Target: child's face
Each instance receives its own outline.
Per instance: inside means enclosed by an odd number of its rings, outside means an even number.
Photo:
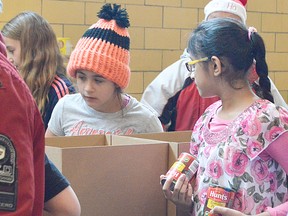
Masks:
[[[6,46],[7,53],[9,61],[17,68],[19,68],[20,64],[21,64],[20,60],[21,54],[21,47],[20,42],[19,40],[15,40],[10,38],[4,37],[4,42]]]
[[[199,93],[201,97],[210,97],[215,96],[215,93],[213,87],[215,81],[213,79],[213,75],[212,77],[209,65],[206,65],[209,67],[205,68],[204,69],[204,64],[209,64],[211,63],[209,62],[200,62],[195,64],[195,68],[194,75],[195,83],[197,87]]]
[[[119,109],[119,101],[117,96],[115,84],[112,82],[93,72],[82,70],[76,72],[76,78],[78,90],[87,104],[89,106],[97,111],[107,113],[111,112],[115,112],[121,109],[121,106]]]

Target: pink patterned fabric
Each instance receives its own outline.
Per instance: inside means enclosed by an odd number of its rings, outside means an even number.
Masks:
[[[199,215],[203,210],[203,198],[210,184],[216,184],[222,187],[236,189],[236,195],[234,201],[233,208],[247,214],[257,214],[265,210],[268,206],[272,207],[277,206],[288,200],[287,180],[287,176],[282,166],[270,156],[266,154],[265,161],[261,155],[267,147],[288,129],[288,111],[281,107],[278,107],[266,100],[259,100],[255,102],[236,118],[225,126],[222,130],[215,130],[217,126],[215,121],[217,109],[222,106],[221,101],[217,102],[210,106],[198,121],[195,126],[191,141],[190,152],[197,157],[200,163],[196,181],[194,198],[195,206],[193,215]],[[287,150],[288,142],[285,146]]]

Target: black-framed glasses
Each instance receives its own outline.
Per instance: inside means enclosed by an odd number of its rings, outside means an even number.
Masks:
[[[197,60],[190,61],[185,64],[188,71],[190,72],[194,72],[195,70],[195,64],[201,62],[207,61],[211,59],[209,57],[205,57]]]

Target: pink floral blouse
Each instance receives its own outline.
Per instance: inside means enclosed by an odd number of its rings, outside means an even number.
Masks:
[[[288,113],[283,107],[278,107],[266,100],[258,100],[249,107],[235,119],[223,127],[221,131],[215,132],[214,128],[209,128],[209,122],[216,117],[216,111],[222,105],[220,100],[208,107],[196,124],[193,132],[190,147],[190,152],[197,157],[200,163],[198,171],[194,193],[194,210],[193,215],[202,215],[203,209],[206,199],[206,193],[210,184],[216,184],[225,188],[237,190],[232,208],[247,214],[256,214],[262,212],[268,206],[275,207],[288,200],[287,179],[287,175],[281,166],[272,157],[260,157],[264,150],[280,135],[288,130]]]

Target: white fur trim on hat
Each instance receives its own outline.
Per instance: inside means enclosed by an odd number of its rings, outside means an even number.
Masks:
[[[214,12],[226,12],[234,14],[240,17],[244,24],[245,23],[246,23],[247,16],[245,7],[240,3],[242,2],[231,0],[212,0],[205,6],[204,10],[205,16],[205,20],[207,20],[210,14],[211,14]]]

